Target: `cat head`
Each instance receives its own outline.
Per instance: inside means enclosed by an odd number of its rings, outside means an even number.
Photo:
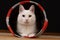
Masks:
[[[31,25],[35,24],[36,20],[35,13],[35,9],[33,4],[28,10],[25,10],[24,8],[22,4],[21,6],[20,4],[19,9],[18,22],[21,24],[28,24],[26,25],[31,24],[29,25],[33,24]]]

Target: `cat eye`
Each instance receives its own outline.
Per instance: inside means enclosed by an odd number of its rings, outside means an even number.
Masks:
[[[29,15],[30,18],[32,15]]]
[[[21,15],[24,17],[25,17],[25,15]]]

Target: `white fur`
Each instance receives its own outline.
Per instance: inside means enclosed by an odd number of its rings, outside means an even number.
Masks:
[[[29,9],[30,10],[25,10],[23,6],[21,4],[19,7],[19,14],[17,20],[17,32],[22,36],[29,36],[30,37],[35,36],[36,32],[36,18],[34,13],[35,9],[33,4]],[[25,15],[25,17],[22,17],[22,15]],[[26,20],[28,20],[28,23],[26,23]],[[30,18],[29,15],[32,15]]]

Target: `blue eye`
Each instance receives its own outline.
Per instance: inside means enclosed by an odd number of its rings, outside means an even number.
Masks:
[[[24,17],[25,17],[25,15],[21,15]]]
[[[32,15],[29,15],[30,18]]]

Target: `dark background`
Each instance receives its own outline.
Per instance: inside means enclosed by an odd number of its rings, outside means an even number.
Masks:
[[[49,21],[48,28],[47,26],[46,32],[56,32],[60,33],[60,19],[59,16],[60,18],[59,12],[60,14],[59,10],[60,11],[59,9],[58,11],[59,7],[59,2],[58,2],[54,0],[55,1],[42,0],[33,0],[31,1],[35,1],[41,4],[46,11],[47,16]],[[8,29],[6,25],[6,21],[4,20],[6,20],[6,16],[8,11],[10,8],[11,7],[15,4],[23,0],[0,0],[0,30],[3,29],[7,30]]]

